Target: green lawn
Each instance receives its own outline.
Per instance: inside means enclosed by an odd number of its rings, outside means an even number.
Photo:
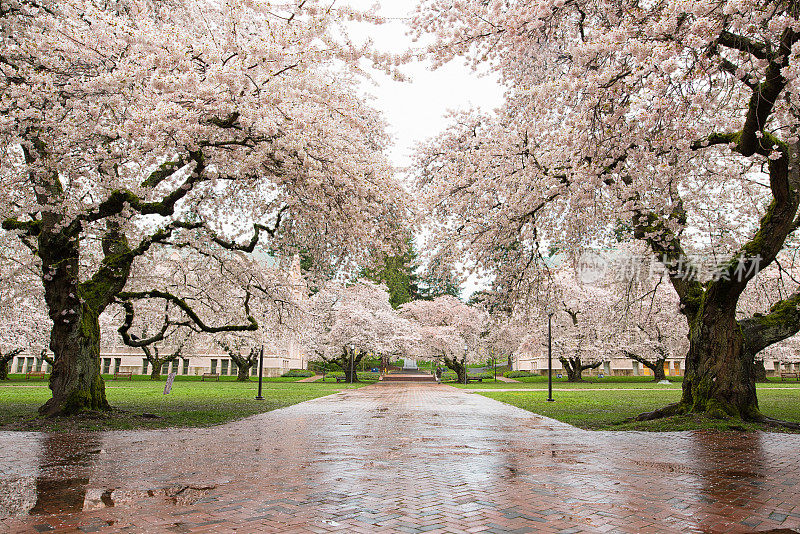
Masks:
[[[0,382],[0,430],[32,430],[65,431],[208,426],[287,406],[347,389],[360,387],[363,383],[352,385],[333,381],[304,383],[297,383],[297,379],[265,379],[263,386],[263,400],[256,400],[258,381],[238,382],[234,380],[204,381],[177,378],[169,395],[163,395],[165,381],[135,380],[106,380],[107,401],[115,408],[110,414],[89,414],[75,418],[42,419],[36,416],[36,409],[51,396],[46,380],[38,379],[27,380],[23,378]],[[152,414],[158,417],[143,417],[143,414]]]
[[[680,388],[662,385],[662,389],[644,388],[634,391],[621,389],[626,384],[618,384],[617,388],[610,388],[599,391],[585,390],[556,391],[553,395],[555,402],[547,402],[547,390],[537,390],[509,392],[492,391],[490,386],[481,395],[583,428],[595,430],[639,430],[662,431],[701,429],[741,429],[741,425],[690,416],[682,416],[647,422],[634,422],[629,420],[641,413],[654,410],[679,400]],[[758,392],[760,409],[766,416],[800,423],[800,389],[780,389],[766,390],[763,385]],[[764,429],[761,425],[743,425],[748,430]],[[504,385],[517,387],[517,383]]]
[[[571,383],[564,378],[560,379],[553,378],[553,389],[559,389],[614,389],[625,388],[648,389],[673,389],[680,390],[682,383],[682,377],[668,377],[669,385],[653,382],[652,377],[638,376],[636,377],[610,377],[601,379],[596,377],[587,378],[583,382]],[[517,383],[496,382],[492,379],[485,379],[481,382],[471,382],[467,385],[451,382],[446,382],[450,385],[464,389],[492,389],[496,388],[507,389],[547,389],[548,383],[546,376],[516,378]],[[756,384],[758,388],[772,387],[800,388],[800,383],[796,382],[782,381],[778,378],[770,378],[769,382]]]

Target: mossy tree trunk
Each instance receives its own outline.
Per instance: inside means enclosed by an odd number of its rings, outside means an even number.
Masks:
[[[250,380],[250,369],[252,368],[252,364],[245,366],[237,364],[237,381],[242,381],[242,382]]]
[[[60,325],[57,321],[52,330],[50,348],[56,355],[54,367],[50,377],[50,385],[53,395],[38,411],[44,415],[69,415],[86,410],[106,411],[110,409],[105,393],[104,382],[100,375],[100,361],[99,357],[100,337],[99,314],[84,304],[74,320],[62,320]]]
[[[633,188],[629,201],[636,206],[632,220],[635,237],[647,242],[658,261],[665,265],[670,281],[680,300],[681,312],[687,319],[690,339],[681,402],[639,417],[645,419],[678,413],[694,412],[717,417],[730,417],[751,420],[767,420],[758,410],[755,383],[754,356],[766,347],[797,333],[800,328],[800,292],[774,304],[768,314],[737,320],[735,315],[738,300],[750,281],[762,270],[774,262],[789,237],[797,228],[798,207],[800,203],[800,147],[797,124],[787,123],[786,131],[764,129],[772,120],[776,103],[784,101],[788,81],[783,75],[800,35],[793,29],[787,29],[762,49],[745,46],[724,32],[709,51],[710,58],[723,60],[729,52],[738,53],[763,61],[754,84],[753,77],[735,77],[736,81],[746,80],[741,87],[749,96],[746,110],[741,116],[741,129],[714,132],[691,143],[691,149],[698,152],[710,150],[728,150],[745,161],[760,162],[769,179],[769,201],[753,235],[717,271],[711,280],[699,280],[693,273],[700,272],[682,246],[681,233],[689,218],[677,189],[669,190],[670,212],[648,212],[646,201]],[[626,176],[620,179],[627,185],[633,185],[636,177]]]
[[[22,348],[18,348],[8,352],[4,354],[0,354],[0,380],[8,380],[9,370],[14,358],[24,350]]]
[[[768,380],[765,365],[763,359],[757,359],[753,361],[755,378],[756,382],[768,382]]]
[[[43,216],[43,229],[39,238],[39,254],[42,259],[43,279],[45,298],[53,325],[49,346],[54,355],[54,363],[49,383],[53,396],[38,411],[43,415],[69,415],[86,410],[110,411],[105,393],[104,382],[100,374],[100,335],[99,316],[126,283],[133,258],[127,259],[125,252],[130,250],[116,220],[109,218],[102,244],[104,258],[101,268],[90,280],[80,283],[78,275],[79,253],[79,228],[69,224],[61,228],[61,217],[47,211]]]
[[[148,252],[153,245],[167,243],[175,231],[204,229],[216,245],[231,250],[253,252],[262,230],[273,235],[281,221],[281,211],[273,229],[254,223],[254,236],[248,244],[242,245],[225,241],[206,228],[202,222],[166,221],[175,216],[175,207],[195,186],[207,180],[204,154],[200,151],[189,150],[174,161],[166,161],[144,179],[137,190],[146,189],[150,196],[159,196],[154,188],[165,185],[168,179],[191,167],[182,180],[157,200],[148,200],[127,189],[115,189],[97,203],[75,213],[76,206],[66,197],[61,179],[62,166],[50,152],[41,133],[31,128],[21,146],[39,209],[22,219],[9,218],[2,221],[2,229],[13,232],[41,261],[41,277],[49,316],[53,324],[49,343],[53,358],[50,386],[52,397],[38,411],[47,416],[74,414],[84,410],[109,410],[100,371],[99,351],[100,333],[98,318],[112,301],[120,302],[126,310],[125,326],[119,330],[127,345],[136,346],[151,343],[154,339],[133,343],[127,333],[133,320],[132,300],[154,298],[168,300],[183,310],[198,330],[210,333],[226,331],[253,331],[259,327],[248,308],[249,292],[245,298],[246,324],[213,327],[205,324],[184,300],[160,290],[123,293],[132,265],[136,258]],[[120,223],[132,216],[156,216],[164,218],[163,225],[144,237],[134,247],[129,245]],[[79,276],[82,236],[100,234],[102,257],[97,271]],[[112,161],[108,166],[100,164],[98,173],[114,173]]]
[[[564,357],[563,356],[558,358],[567,373],[568,382],[578,382],[583,381],[582,373],[587,370],[599,367],[603,361],[599,361],[587,364],[582,362],[580,356]]]
[[[713,418],[730,417],[752,420],[760,418],[755,385],[755,370],[753,357],[744,350],[744,338],[740,326],[735,319],[735,306],[718,304],[707,300],[690,326],[690,346],[686,359],[686,371],[683,382],[682,410],[703,413]]]
[[[161,379],[161,369],[163,365],[163,360],[156,358],[157,359],[150,360],[148,359],[152,366],[152,369],[150,373],[150,380],[157,381]]]

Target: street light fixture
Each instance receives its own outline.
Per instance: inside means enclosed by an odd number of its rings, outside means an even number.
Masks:
[[[551,312],[548,315],[548,395],[547,402],[554,402],[552,395],[552,318],[555,313]]]
[[[349,383],[351,384],[353,383],[354,365],[354,357],[355,345],[351,343],[350,348],[350,368]]]
[[[264,346],[262,344],[259,356],[259,367],[258,371],[259,371],[258,375],[259,379],[258,394],[255,400],[264,400],[264,397],[262,395],[263,366]]]
[[[463,366],[464,372],[464,383],[466,386],[468,382],[467,377],[468,374],[467,359],[468,346],[465,343],[464,348]]]

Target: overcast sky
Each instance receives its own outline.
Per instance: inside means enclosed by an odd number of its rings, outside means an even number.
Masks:
[[[433,72],[427,64],[417,62],[402,67],[402,71],[413,79],[408,82],[397,82],[382,74],[376,74],[377,85],[365,88],[378,99],[373,104],[385,114],[396,143],[390,154],[392,162],[400,168],[407,165],[415,143],[434,136],[446,126],[445,114],[448,110],[465,109],[472,107],[490,110],[500,105],[503,89],[496,77],[488,76],[481,77],[460,62],[453,63]],[[372,38],[379,51],[400,53],[415,45],[406,34],[408,29],[405,20],[416,4],[415,0],[381,0],[379,13],[392,21],[382,25],[353,24],[354,41],[367,35]],[[376,2],[372,0],[347,0],[346,4],[365,10]]]
[[[412,79],[406,82],[398,82],[381,73],[375,75],[376,86],[368,86],[364,89],[377,99],[372,104],[383,112],[389,125],[389,131],[395,139],[395,143],[389,154],[392,163],[400,169],[408,165],[416,143],[434,136],[443,130],[447,124],[446,115],[448,111],[476,108],[488,111],[500,106],[504,89],[495,76],[478,74],[461,62],[456,61],[434,71],[427,63],[417,62],[402,66],[401,70]],[[416,4],[416,0],[379,0],[379,14],[391,20],[385,24],[377,26],[370,24],[352,24],[351,37],[357,43],[368,37],[372,39],[377,50],[383,52],[401,53],[417,45],[407,34],[408,28],[406,21]],[[471,275],[462,288],[462,298],[467,299],[475,290],[486,288],[487,282]],[[345,0],[352,7],[366,10],[377,2],[373,0]],[[418,246],[424,246],[424,236],[417,235]]]

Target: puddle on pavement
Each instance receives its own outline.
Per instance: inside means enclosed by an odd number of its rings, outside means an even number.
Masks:
[[[91,478],[99,458],[106,453],[102,447],[102,433],[54,433],[43,435],[39,443],[39,451],[35,462],[15,479],[7,479],[0,484],[0,492],[3,496],[0,508],[0,519],[11,516],[28,515],[49,515],[101,509],[122,504],[151,505],[191,505],[207,495],[216,485],[177,485],[147,490],[127,490],[119,488],[92,487]]]

